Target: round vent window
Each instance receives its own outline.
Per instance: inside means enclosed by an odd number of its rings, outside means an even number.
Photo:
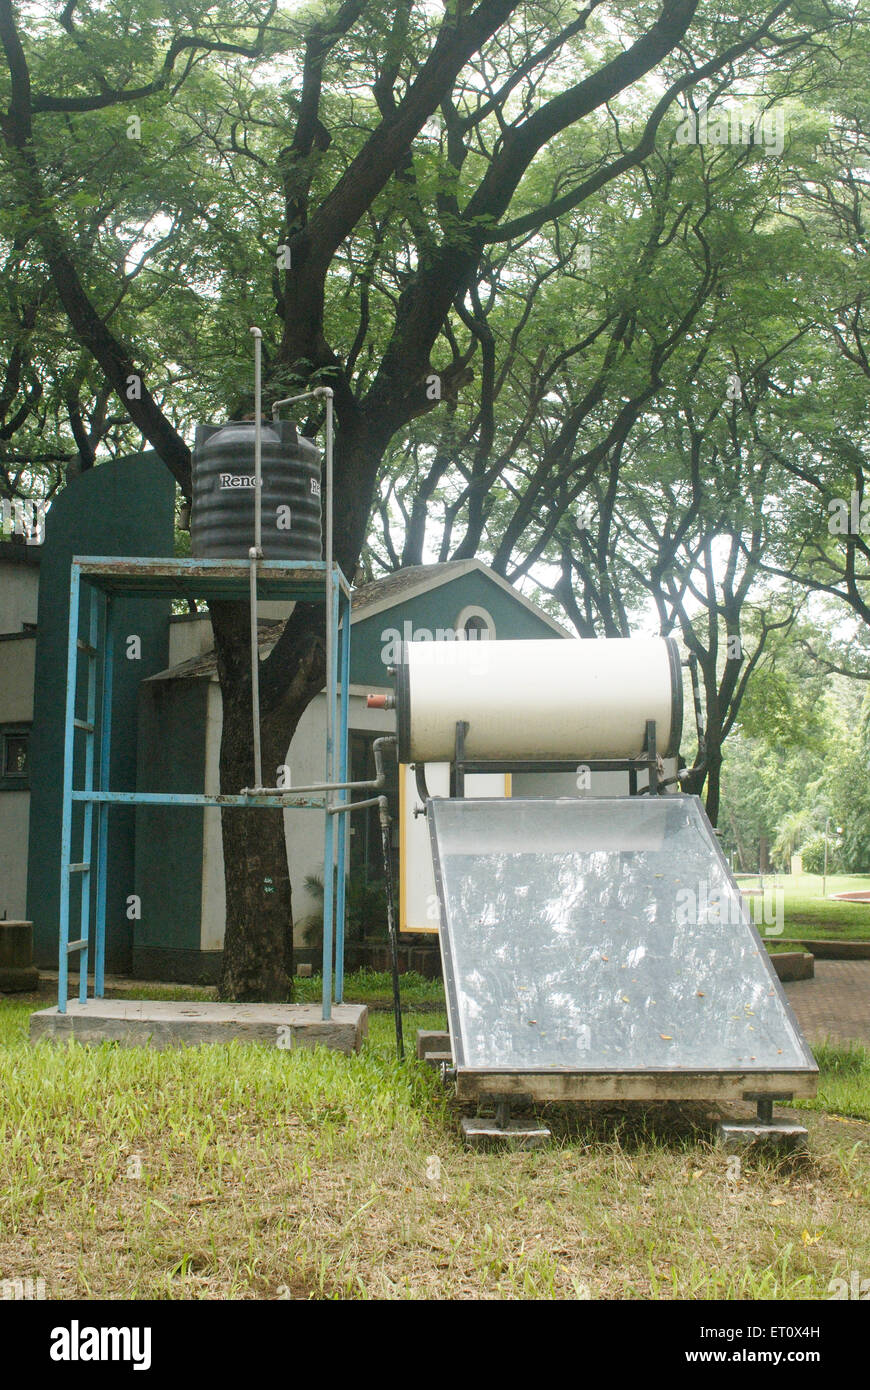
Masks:
[[[476,605],[469,605],[462,609],[455,622],[455,629],[457,633],[463,633],[466,640],[493,640],[496,635],[495,623],[490,613],[485,609]]]

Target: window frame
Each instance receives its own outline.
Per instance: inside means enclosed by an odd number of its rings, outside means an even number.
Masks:
[[[0,724],[0,791],[29,791],[31,787],[31,743],[32,723],[20,721],[12,721]],[[23,737],[26,741],[26,770],[21,773],[11,773],[6,771],[7,750],[7,740]]]

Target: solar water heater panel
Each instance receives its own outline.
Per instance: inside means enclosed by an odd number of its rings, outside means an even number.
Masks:
[[[606,1074],[657,1077],[649,1095],[731,1095],[751,1090],[754,1077],[767,1092],[780,1076],[784,1093],[813,1094],[816,1074],[814,1062],[698,799],[679,795],[649,797],[512,800],[434,799],[427,804],[441,913],[441,942],[454,1059],[460,1083],[464,1074],[479,1076],[478,1093],[497,1075],[538,1076],[532,1091],[542,1099],[604,1094],[600,1086],[541,1082],[546,1073]],[[643,1086],[621,1086],[611,1094],[646,1095]],[[714,1078],[708,1088],[688,1081],[690,1075]]]

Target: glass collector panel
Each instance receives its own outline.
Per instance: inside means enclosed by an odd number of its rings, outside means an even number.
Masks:
[[[459,1064],[472,1069],[504,1068],[757,1070],[807,1068],[810,1064],[768,969],[696,803],[690,798],[664,797],[655,799],[532,801],[435,800],[431,805],[438,862],[453,1018],[460,1031]]]

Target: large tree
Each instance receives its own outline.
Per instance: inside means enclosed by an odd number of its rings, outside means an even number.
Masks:
[[[75,338],[188,496],[191,464],[183,414],[168,402],[167,384],[207,347],[213,359],[198,372],[201,393],[220,384],[224,409],[238,406],[240,346],[254,314],[266,329],[267,397],[319,383],[333,387],[336,407],[336,554],[346,572],[353,573],[363,547],[382,461],[390,441],[414,420],[451,401],[468,381],[468,364],[452,326],[479,316],[476,284],[498,248],[518,248],[643,163],[675,101],[695,91],[719,90],[741,72],[755,78],[845,18],[828,5],[742,3],[701,12],[696,0],[617,6],[450,0],[443,10],[363,0],[284,13],[276,4],[182,3],[163,19],[121,0],[96,8],[69,1],[46,12],[0,0],[0,39],[6,62],[0,131],[15,220],[33,266],[42,267]],[[225,812],[223,826],[227,911],[222,991],[235,998],[282,998],[289,989],[291,903],[280,812]],[[325,677],[322,619],[316,608],[300,605],[261,669],[264,764],[280,765],[300,716]],[[212,611],[223,700],[221,786],[232,791],[251,782],[250,705],[246,615],[241,605],[213,604]],[[152,193],[150,245],[172,228],[139,285],[163,279],[161,300],[141,324],[109,269],[125,217],[141,212],[143,189]],[[589,135],[555,185],[543,190],[536,174],[541,157],[577,128]],[[608,134],[607,111],[631,90],[638,113],[625,140]],[[91,237],[81,234],[76,195],[114,209],[115,231],[95,212]],[[178,185],[159,175],[190,149],[189,177]],[[162,141],[128,140],[138,121],[162,132]],[[279,891],[263,895],[266,872]]]

